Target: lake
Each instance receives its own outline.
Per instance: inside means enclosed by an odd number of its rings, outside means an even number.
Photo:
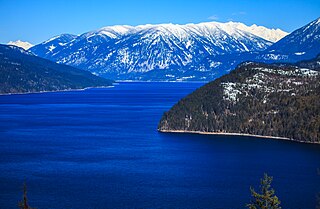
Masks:
[[[75,208],[79,209],[132,208],[245,208],[245,204],[250,202],[250,185],[258,189],[260,179],[265,172],[274,177],[273,186],[282,203],[282,208],[293,208],[314,209],[316,204],[316,195],[320,190],[320,176],[316,173],[320,165],[320,145],[298,143],[286,141],[246,137],[157,133],[157,125],[163,113],[181,98],[204,84],[202,83],[132,83],[121,83],[112,88],[91,89],[79,91],[0,96],[0,208],[14,209],[21,198],[23,182],[27,182],[29,199],[31,207],[57,209]]]

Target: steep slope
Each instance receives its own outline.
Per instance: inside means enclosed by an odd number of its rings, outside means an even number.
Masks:
[[[320,53],[320,17],[305,26],[296,30],[270,47],[267,51],[276,54],[276,53],[281,54],[285,54],[289,56],[301,56],[308,59],[312,58],[316,56]]]
[[[320,134],[319,130],[320,126],[320,81],[320,56],[313,60],[300,62],[295,65],[283,64],[274,64],[270,65],[266,64],[249,62],[239,65],[237,69],[226,75],[207,84],[181,100],[163,115],[158,127],[159,131],[174,131],[224,133],[231,133],[248,134],[289,138],[294,140],[308,142],[315,142],[320,143]]]
[[[34,46],[31,48],[30,49],[31,52],[38,56],[54,61],[54,59],[52,58],[55,54],[57,52],[61,50],[69,43],[78,37],[76,35],[68,34],[63,34],[51,38],[48,40],[44,42]]]
[[[65,65],[55,63],[48,60],[37,57],[19,47],[3,45],[0,45],[0,93],[21,93],[30,92],[51,91],[73,89],[80,89],[88,87],[103,86],[107,86],[112,85],[112,81],[93,75],[89,72]]]
[[[280,30],[269,29],[259,26],[247,26],[241,23],[223,23],[211,22],[206,23],[181,25],[170,24],[131,26],[114,26],[102,28],[98,30],[86,33],[76,37],[72,36],[67,42],[58,43],[53,43],[56,39],[49,40],[30,49],[35,54],[53,61],[77,67],[88,70],[98,75],[110,77],[123,80],[127,79],[138,80],[179,80],[189,76],[190,73],[187,66],[194,66],[207,56],[211,56],[237,52],[261,51],[271,46],[272,42],[265,39],[278,40],[287,34]]]

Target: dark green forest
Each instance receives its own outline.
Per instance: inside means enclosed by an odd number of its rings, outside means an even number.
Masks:
[[[45,59],[37,57],[19,47],[0,45],[0,93],[20,93],[31,92],[52,91],[72,89],[80,89],[88,87],[107,86],[112,85],[112,81],[94,75],[87,71],[64,65],[55,63]]]
[[[284,137],[299,141],[310,142],[320,142],[320,87],[319,83],[320,73],[320,55],[315,59],[292,64],[268,64],[248,62],[240,64],[237,68],[228,74],[205,85],[179,101],[169,111],[164,113],[158,127],[158,131],[168,131],[173,130],[230,133],[238,133],[280,137]]]

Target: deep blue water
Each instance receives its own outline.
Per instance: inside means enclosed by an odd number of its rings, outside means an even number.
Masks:
[[[157,133],[156,128],[163,112],[167,110],[182,97],[203,84],[200,83],[122,83],[113,88],[68,92],[0,96],[0,208],[10,209],[17,208],[17,203],[21,198],[23,181],[27,182],[30,205],[39,209],[49,209],[130,208],[243,208],[250,200],[250,185],[257,187],[264,172],[274,177],[273,186],[282,203],[283,208],[315,208],[317,192],[320,192],[320,178],[317,174],[317,168],[320,168],[320,145],[304,144],[285,141],[244,137]]]

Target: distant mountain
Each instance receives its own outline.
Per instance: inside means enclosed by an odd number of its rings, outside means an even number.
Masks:
[[[196,72],[196,69],[202,69],[208,72],[204,74],[208,78],[212,80],[228,72],[233,69],[239,64],[246,61],[252,61],[268,63],[283,62],[290,63],[313,58],[320,54],[320,18],[319,18],[286,36],[282,39],[275,43],[264,51],[252,51],[248,52],[234,53],[219,55],[210,55],[205,58],[201,61],[194,65],[187,66],[188,70]],[[201,78],[199,75],[195,77]]]
[[[63,49],[68,43],[78,37],[76,36],[78,35],[66,34],[61,34],[63,35],[56,36],[44,42],[34,46],[29,50],[32,52],[36,55],[50,60],[55,61],[55,60],[51,58],[54,54],[55,51],[59,51]]]
[[[272,54],[284,54],[290,57],[301,57],[304,59],[310,59],[316,56],[320,53],[320,17],[305,26],[301,28],[296,30],[270,47],[269,47],[267,51]]]
[[[185,132],[231,133],[259,135],[278,137],[283,137],[298,141],[320,143],[320,134],[319,130],[320,126],[320,55],[316,59],[300,62],[292,65],[288,64],[266,64],[250,62],[244,63],[239,66],[228,74],[209,83],[198,89],[186,97],[182,99],[163,115],[158,127],[159,131],[168,132],[180,131]]]
[[[106,27],[77,36],[66,34],[55,37],[41,44],[33,47],[29,50],[38,56],[49,59],[53,61],[81,68],[93,72],[94,74],[119,80],[193,80],[206,80],[212,77],[217,77],[219,73],[211,72],[207,69],[195,69],[207,56],[220,56],[225,54],[256,51],[262,51],[271,46],[273,42],[278,40],[288,34],[278,29],[270,29],[260,26],[247,26],[241,23],[228,22],[228,23],[209,22],[207,23],[180,25],[169,24],[132,26],[116,26]]]
[[[27,50],[32,47],[34,46],[34,45],[28,42],[23,41],[19,40],[15,41],[12,41],[8,42],[8,45],[12,45],[20,47],[26,50]]]
[[[0,93],[22,93],[31,92],[52,91],[74,89],[80,89],[88,87],[107,86],[112,85],[112,81],[110,80],[93,75],[89,72],[65,65],[55,63],[51,61],[35,56],[31,53],[19,47],[7,45],[0,45]]]

